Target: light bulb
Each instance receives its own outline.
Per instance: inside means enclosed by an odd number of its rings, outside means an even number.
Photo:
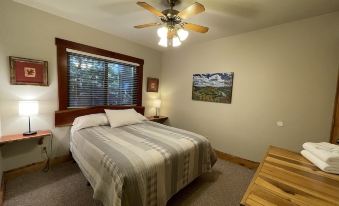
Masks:
[[[168,41],[167,37],[165,38],[161,38],[158,44],[159,45],[163,47],[167,47],[168,45]]]
[[[179,29],[177,32],[177,34],[179,38],[181,41],[185,41],[189,35],[189,32],[183,29]]]
[[[166,27],[162,27],[158,29],[157,32],[158,36],[161,38],[167,38],[168,30],[168,28]]]
[[[177,47],[181,45],[180,39],[178,37],[174,37],[172,41],[172,45],[173,47]]]

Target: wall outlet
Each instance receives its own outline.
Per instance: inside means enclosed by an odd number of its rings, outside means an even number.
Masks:
[[[43,155],[47,153],[47,149],[46,146],[42,146],[44,147],[41,147],[41,154]]]
[[[283,127],[284,126],[284,122],[282,121],[277,121],[276,124],[278,127]]]

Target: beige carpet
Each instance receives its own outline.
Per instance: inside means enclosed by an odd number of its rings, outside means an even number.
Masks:
[[[6,186],[5,199],[4,205],[7,206],[101,206],[100,202],[92,199],[93,191],[90,187],[86,185],[86,181],[76,164],[69,162],[53,168],[47,173],[39,172],[25,175],[9,181]],[[246,189],[254,172],[246,168],[222,160],[218,160],[211,173],[203,175],[194,181],[188,186],[178,193],[168,202],[168,206],[174,206],[178,205],[183,206],[238,206],[242,196]]]

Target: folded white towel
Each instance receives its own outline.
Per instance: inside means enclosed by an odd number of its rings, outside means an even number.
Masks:
[[[306,142],[308,143],[304,143],[303,146],[304,149],[309,151],[320,159],[330,164],[331,163],[339,163],[339,146],[337,145],[331,144],[326,142],[316,143]]]
[[[318,158],[310,152],[306,150],[302,150],[301,153],[303,156],[314,164],[320,169],[326,172],[335,174],[339,174],[339,167],[332,166]]]

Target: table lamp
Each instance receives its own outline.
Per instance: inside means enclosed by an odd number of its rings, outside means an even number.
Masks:
[[[159,118],[159,111],[161,104],[161,100],[160,99],[156,99],[154,102],[154,106],[156,109],[156,115],[153,117],[158,118]]]
[[[37,133],[37,131],[31,131],[30,117],[33,115],[37,115],[39,111],[39,105],[37,101],[20,101],[19,104],[19,114],[20,116],[24,116],[28,117],[29,123],[29,131],[23,133],[24,136],[33,135]]]

